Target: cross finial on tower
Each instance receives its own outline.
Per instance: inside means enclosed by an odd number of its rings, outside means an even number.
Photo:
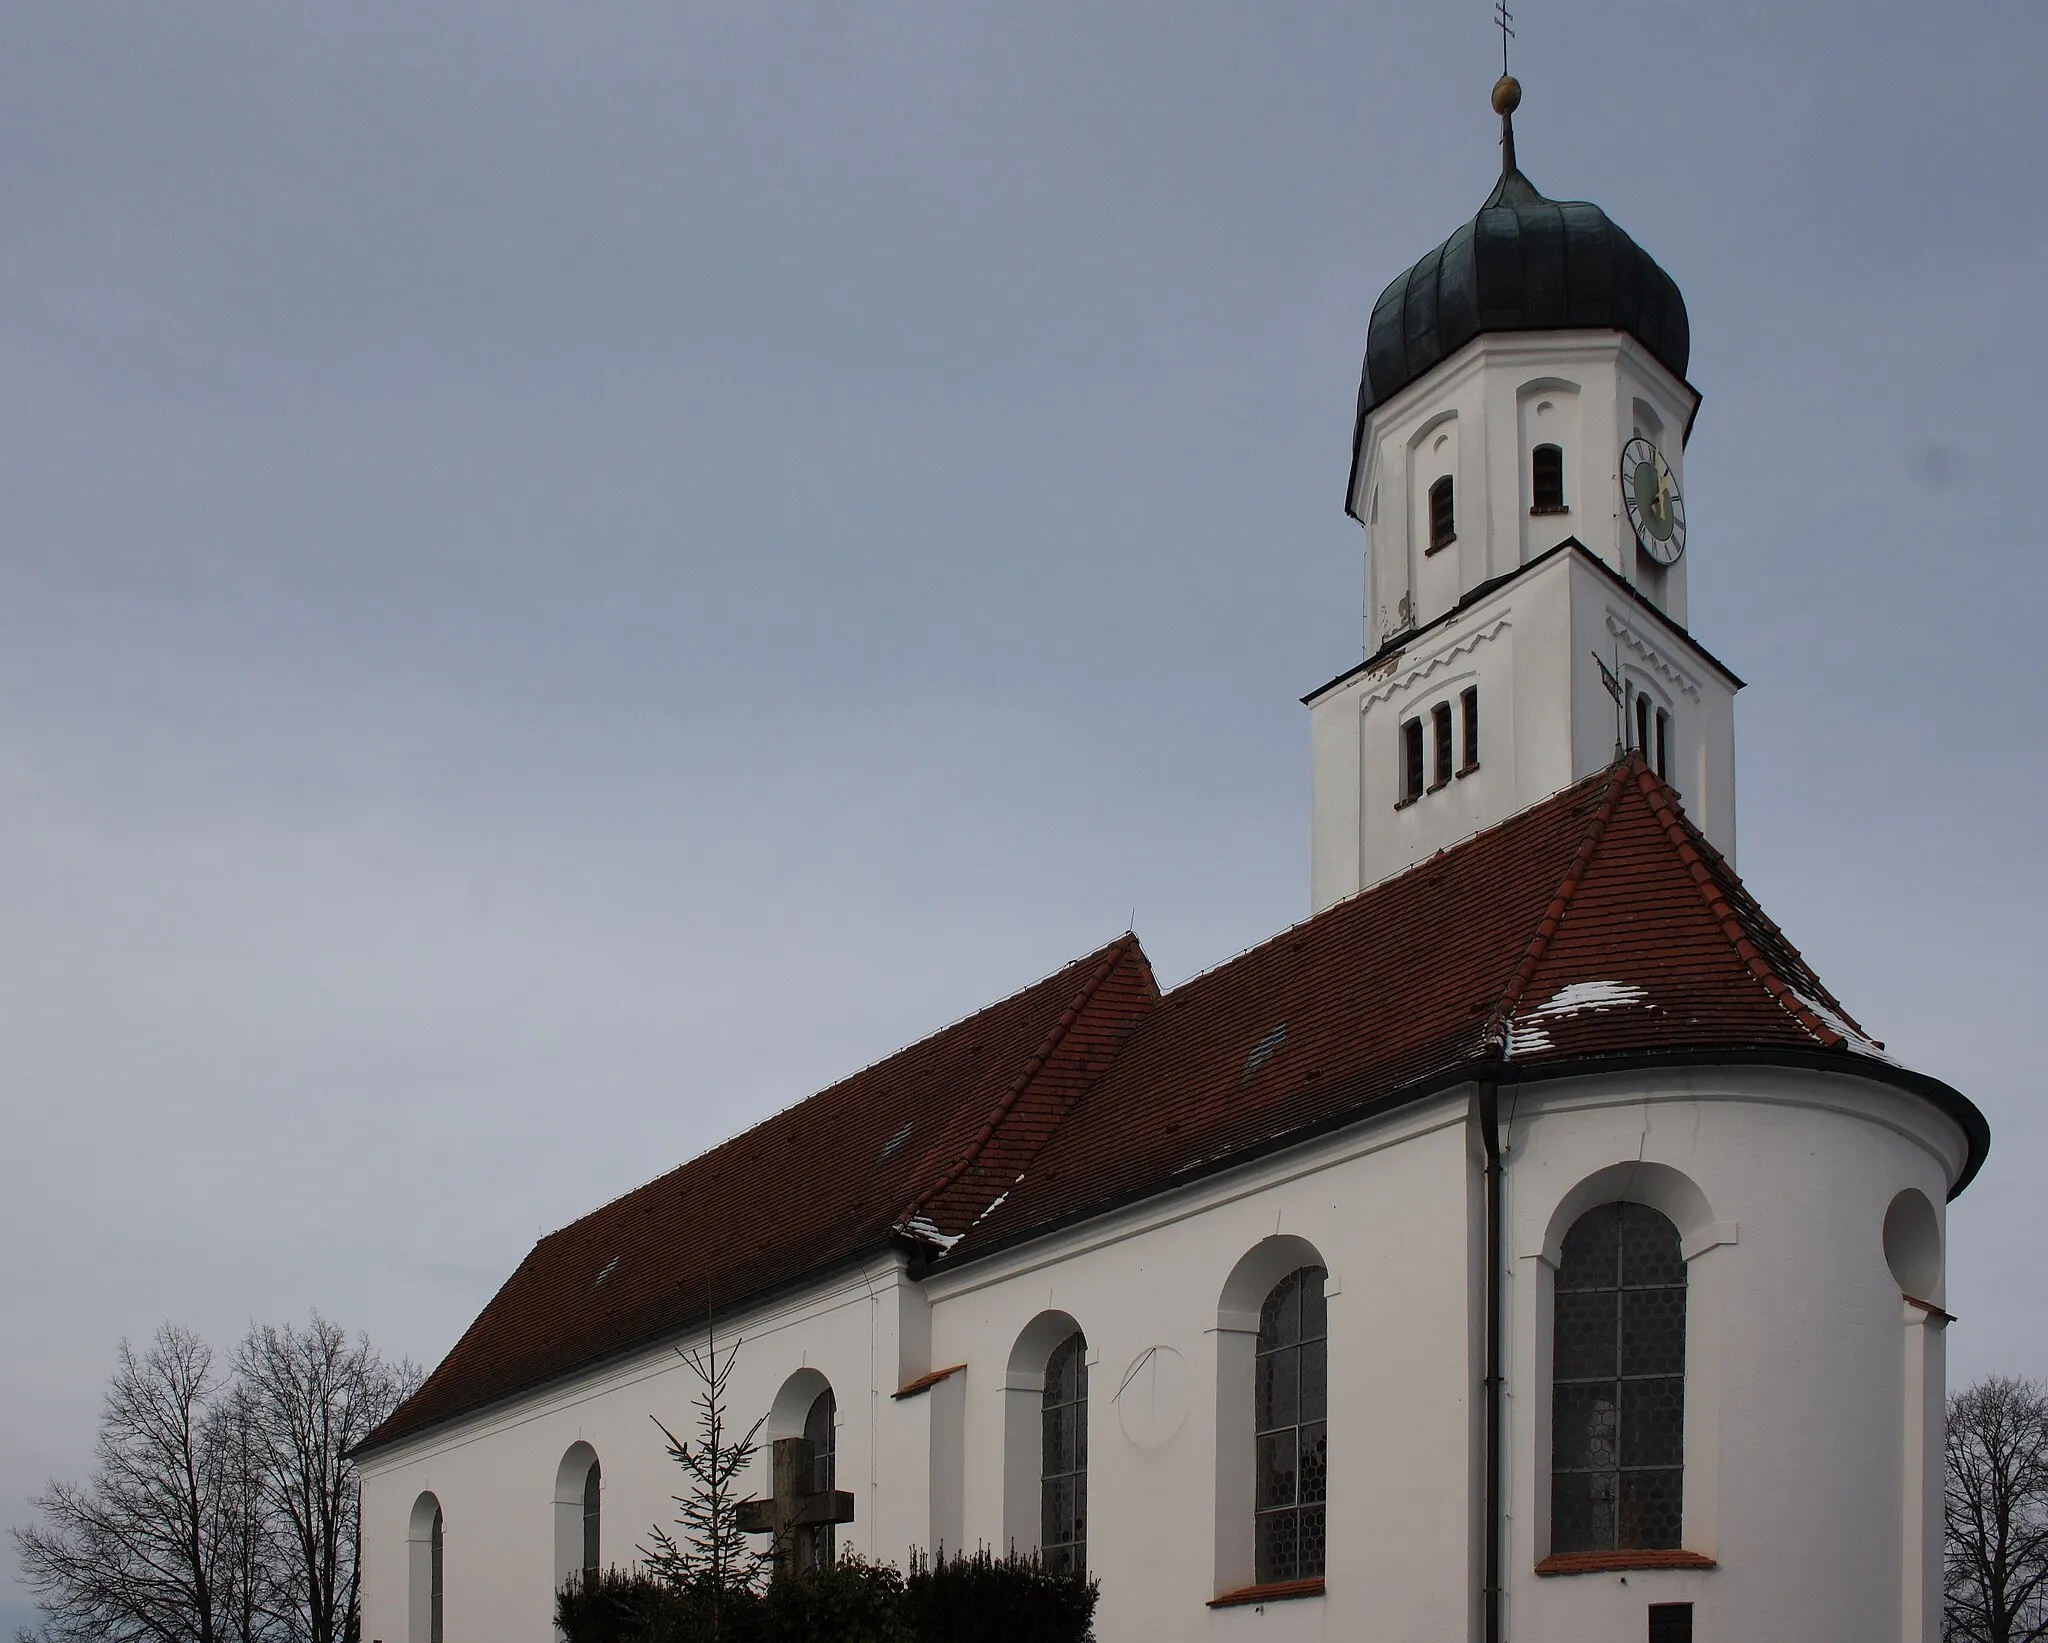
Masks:
[[[1512,114],[1519,105],[1521,94],[1519,82],[1509,73],[1509,42],[1514,37],[1513,14],[1504,0],[1495,0],[1494,12],[1496,24],[1501,33],[1502,53],[1502,73],[1492,92],[1492,105],[1502,122],[1503,175],[1517,170],[1512,120]]]

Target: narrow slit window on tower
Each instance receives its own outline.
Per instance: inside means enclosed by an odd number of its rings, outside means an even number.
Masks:
[[[1650,755],[1650,719],[1651,705],[1648,697],[1640,693],[1635,696],[1634,707],[1635,749],[1647,760]]]
[[[1421,795],[1424,785],[1424,755],[1423,728],[1420,719],[1409,719],[1402,724],[1400,730],[1401,778],[1400,803],[1404,805],[1415,801]]]
[[[1444,475],[1434,482],[1429,490],[1430,551],[1436,551],[1454,542],[1456,537],[1455,520],[1454,483],[1452,475]]]
[[[1432,710],[1431,716],[1434,747],[1434,764],[1431,790],[1445,786],[1453,777],[1453,730],[1451,710],[1448,703],[1439,703]]]
[[[1563,453],[1559,446],[1547,443],[1536,446],[1532,454],[1532,515],[1559,514],[1567,512],[1564,493]]]
[[[1460,697],[1462,718],[1463,758],[1459,770],[1460,775],[1477,768],[1479,763],[1479,694],[1477,686],[1464,689]]]
[[[1670,715],[1660,707],[1655,714],[1655,769],[1658,777],[1668,779],[1668,762],[1670,733]]]

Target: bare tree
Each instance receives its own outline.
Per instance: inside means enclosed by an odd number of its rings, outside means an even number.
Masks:
[[[2048,1638],[2048,1388],[2028,1380],[1993,1376],[1950,1398],[1947,1410],[1945,1505],[1945,1643],[2035,1643]]]
[[[265,1512],[267,1578],[262,1605],[289,1643],[351,1643],[358,1631],[360,1586],[358,1559],[360,1492],[349,1452],[418,1385],[418,1370],[408,1362],[387,1365],[361,1333],[353,1337],[315,1312],[306,1328],[253,1326],[236,1352],[234,1400],[251,1480]]]
[[[55,1482],[32,1500],[46,1522],[13,1532],[25,1580],[46,1612],[45,1637],[57,1643],[242,1643],[256,1636],[237,1622],[253,1617],[243,1585],[251,1560],[249,1505],[236,1462],[237,1434],[207,1345],[189,1331],[165,1324],[140,1357],[124,1340],[100,1416],[93,1480],[86,1486]]]

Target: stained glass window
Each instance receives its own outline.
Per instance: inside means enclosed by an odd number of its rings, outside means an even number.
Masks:
[[[1084,1572],[1086,1561],[1088,1432],[1086,1342],[1082,1333],[1076,1331],[1055,1349],[1047,1365],[1042,1402],[1041,1554],[1048,1567],[1072,1573]]]
[[[1323,1267],[1300,1267],[1275,1286],[1263,1304],[1255,1361],[1255,1577],[1261,1584],[1322,1576],[1325,1565],[1325,1519],[1327,1492],[1327,1325]]]
[[[1555,1285],[1551,1551],[1558,1554],[1613,1550],[1670,1549],[1681,1546],[1685,1334],[1687,1273],[1676,1226],[1655,1209],[1633,1202],[1598,1206],[1581,1217],[1566,1235]]]

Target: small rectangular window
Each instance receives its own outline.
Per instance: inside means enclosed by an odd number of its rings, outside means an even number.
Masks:
[[[1456,537],[1455,523],[1454,484],[1452,476],[1444,475],[1433,483],[1429,492],[1430,550],[1434,551],[1452,543]]]
[[[1424,749],[1423,728],[1419,719],[1410,719],[1401,725],[1401,803],[1411,803],[1422,794],[1424,783]]]
[[[1553,443],[1536,446],[1532,454],[1532,515],[1559,514],[1567,512],[1564,495],[1563,454],[1561,448]]]
[[[1461,699],[1463,746],[1463,757],[1460,773],[1477,768],[1479,761],[1479,689],[1475,686],[1462,691]]]
[[[1655,771],[1660,778],[1668,779],[1669,732],[1670,722],[1669,714],[1660,708],[1655,713]]]
[[[1648,759],[1650,752],[1650,703],[1648,697],[1639,693],[1635,697],[1634,710],[1635,750]]]
[[[1453,777],[1453,731],[1451,710],[1448,703],[1439,703],[1431,711],[1434,748],[1434,767],[1432,789],[1446,785]]]
[[[1648,1643],[1693,1643],[1693,1604],[1688,1603],[1659,1603],[1648,1605]]]

